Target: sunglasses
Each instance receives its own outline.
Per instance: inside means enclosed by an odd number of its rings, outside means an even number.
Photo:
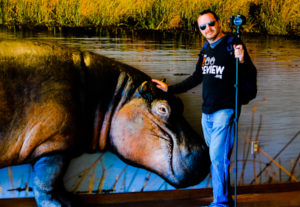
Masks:
[[[206,24],[201,25],[198,27],[202,30],[205,30],[206,29],[206,25],[209,25],[211,27],[215,26],[215,21],[211,21]]]

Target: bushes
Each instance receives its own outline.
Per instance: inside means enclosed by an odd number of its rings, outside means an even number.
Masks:
[[[300,24],[300,16],[299,12],[300,4],[299,0],[242,0],[238,1],[232,0],[151,0],[91,0],[87,1],[83,0],[0,0],[0,23],[7,25],[31,25],[51,27],[67,27],[90,26],[94,27],[105,26],[117,26],[132,27],[142,29],[171,29],[182,28],[188,30],[192,30],[198,14],[203,10],[209,8],[215,11],[220,17],[224,30],[227,31],[231,28],[228,27],[230,16],[240,14],[246,15],[248,24],[244,27],[246,32],[254,32],[286,35],[292,33],[300,34],[299,28]]]

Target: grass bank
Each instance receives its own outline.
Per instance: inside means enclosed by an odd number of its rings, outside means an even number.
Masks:
[[[276,35],[300,35],[299,27],[300,27],[300,0],[193,0],[87,0],[0,0],[0,24],[11,26],[21,25],[44,26],[49,28],[58,27],[84,27],[89,26],[93,27],[110,26],[118,26],[142,29],[154,29],[158,30],[177,29],[194,30],[196,26],[195,21],[199,12],[205,9],[212,9],[220,16],[224,30],[229,32],[229,20],[231,15],[242,14],[247,17],[247,24],[244,28],[244,32],[262,33]]]

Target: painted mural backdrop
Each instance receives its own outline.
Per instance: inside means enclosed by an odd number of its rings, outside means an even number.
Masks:
[[[256,37],[247,36],[243,37],[253,61],[258,71],[258,97],[248,105],[244,106],[239,124],[238,165],[238,185],[286,182],[295,182],[300,180],[300,98],[299,94],[300,86],[300,45],[299,40],[291,40],[280,37]],[[180,33],[164,34],[152,33],[142,34],[137,32],[113,31],[103,31],[91,36],[47,32],[16,32],[0,29],[0,39],[14,39],[18,38],[50,40],[74,47],[99,53],[131,65],[158,79],[166,78],[168,83],[172,84],[184,79],[193,72],[197,58],[203,42],[198,35],[184,35]],[[65,184],[68,190],[79,193],[111,193],[169,190],[175,189],[155,174],[145,170],[133,167],[124,163],[116,156],[108,152],[95,154],[86,154],[73,160],[64,179]],[[21,197],[32,197],[31,182],[31,165],[21,165],[0,169],[0,198]],[[188,121],[198,133],[201,133],[201,85],[183,94],[180,94],[185,106],[184,114]],[[197,188],[210,187],[210,175],[203,182],[190,188]],[[234,176],[234,169],[232,169],[232,179]]]

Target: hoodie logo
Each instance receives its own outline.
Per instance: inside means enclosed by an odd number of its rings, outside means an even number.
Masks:
[[[223,71],[224,73],[225,66],[221,66],[215,65],[215,57],[207,57],[207,55],[204,55],[203,61],[202,64],[202,74],[207,75],[205,74],[210,74],[215,75],[215,78],[222,79]]]

